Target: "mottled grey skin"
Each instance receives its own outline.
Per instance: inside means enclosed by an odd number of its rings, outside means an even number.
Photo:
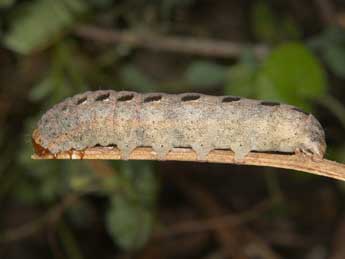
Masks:
[[[164,159],[167,153],[174,147],[191,147],[197,154],[199,160],[206,160],[208,153],[214,149],[231,149],[235,154],[235,159],[241,161],[250,151],[267,152],[302,152],[317,158],[322,158],[326,149],[324,132],[320,124],[313,115],[305,113],[290,105],[234,97],[214,96],[190,93],[175,95],[160,93],[139,94],[135,92],[104,90],[84,93],[67,99],[56,105],[44,114],[38,124],[40,139],[35,141],[52,153],[56,153],[73,149],[80,150],[97,145],[105,146],[116,145],[121,150],[123,159],[128,158],[133,149],[140,146],[150,146],[156,151],[160,159]]]

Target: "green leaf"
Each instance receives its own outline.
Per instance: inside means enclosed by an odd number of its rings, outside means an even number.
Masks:
[[[327,83],[325,71],[315,56],[301,43],[286,43],[273,50],[268,58],[264,62],[258,74],[257,82],[258,92],[258,97],[262,99],[271,99],[290,103],[306,109],[310,110],[311,100],[319,98],[325,95]]]
[[[129,163],[124,163],[121,172],[123,192],[112,195],[111,200],[111,205],[107,213],[107,228],[114,241],[121,247],[126,250],[135,250],[140,248],[146,243],[150,236],[153,228],[155,216],[154,211],[157,192],[157,184],[152,170],[151,163],[141,162],[134,162]]]
[[[214,63],[202,61],[197,61],[192,63],[191,63],[186,72],[185,77],[188,82],[194,86],[198,87],[209,86],[210,86],[223,83],[225,79],[226,73],[226,67]]]
[[[86,12],[87,7],[83,1],[79,0],[37,0],[27,3],[21,8],[13,18],[11,23],[9,32],[5,35],[3,40],[5,45],[9,48],[17,52],[24,54],[28,54],[48,46],[53,42],[68,28],[74,23],[79,15]]]

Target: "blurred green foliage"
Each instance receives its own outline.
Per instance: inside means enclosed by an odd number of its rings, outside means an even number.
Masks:
[[[238,64],[230,68],[228,79],[225,90],[227,94],[243,95],[255,98],[279,101],[292,104],[310,111],[313,101],[326,95],[327,91],[327,80],[325,72],[320,62],[308,48],[302,43],[291,42],[279,45],[270,52],[260,65],[250,53],[246,54]]]
[[[243,53],[238,63],[230,67],[228,70],[225,83],[225,94],[232,95],[244,96],[253,98],[257,97],[255,85],[256,81],[257,73],[259,67],[259,63],[252,52],[249,50]]]
[[[281,101],[293,104],[311,111],[309,103],[310,102],[325,95],[327,83],[325,73],[320,63],[314,55],[301,43],[287,43],[274,49],[263,63],[258,73],[257,84],[258,97],[262,99],[268,99]]]
[[[298,26],[292,17],[282,14],[279,15],[274,12],[268,1],[258,1],[253,4],[252,11],[252,26],[255,37],[260,41],[273,44],[285,40],[298,40],[301,36],[301,32]]]
[[[191,85],[197,88],[206,87],[223,83],[225,79],[225,76],[226,68],[220,65],[214,63],[202,61],[194,61],[194,62],[190,64],[186,71],[185,78]]]
[[[57,1],[53,0],[37,0],[35,1],[28,2],[16,10],[16,14],[13,14],[10,30],[8,31],[3,40],[6,46],[13,50],[23,54],[28,54],[43,48],[57,40],[60,35],[76,21],[76,17],[86,12],[87,6],[84,1],[76,0]]]
[[[15,3],[15,0],[0,0],[0,9],[2,6],[2,8],[11,6],[11,5]]]
[[[139,69],[132,65],[127,65],[129,66],[124,66],[121,70],[121,78],[124,85],[135,90],[142,91],[151,92],[149,91],[154,91],[158,88],[155,85],[155,84],[151,78],[140,71]]]
[[[145,26],[145,21],[158,17],[155,29],[159,31],[166,31],[176,10],[193,5],[196,0],[172,0],[139,2],[135,1],[125,1],[116,5],[114,0],[95,0],[40,0],[28,1],[0,0],[0,8],[10,8],[8,13],[0,18],[0,24],[5,23],[9,26],[1,39],[1,44],[14,52],[18,60],[25,60],[37,54],[44,55],[48,60],[42,74],[32,85],[27,98],[30,103],[40,107],[40,112],[29,116],[24,124],[25,138],[19,152],[20,164],[17,169],[17,173],[5,172],[9,155],[3,155],[0,165],[0,179],[9,178],[1,184],[0,197],[16,183],[11,195],[22,202],[29,204],[52,204],[71,192],[99,195],[107,199],[106,222],[107,230],[115,242],[124,249],[133,250],[142,247],[149,238],[155,223],[155,211],[158,189],[158,185],[153,164],[145,162],[128,162],[108,164],[114,174],[105,177],[97,174],[97,170],[85,161],[33,161],[29,158],[32,152],[29,136],[41,114],[47,109],[64,98],[83,91],[101,88],[109,88],[118,90],[129,89],[146,92],[163,90],[174,91],[199,91],[281,101],[296,105],[313,112],[317,101],[329,95],[328,80],[325,67],[340,78],[345,78],[345,31],[338,28],[329,28],[306,43],[301,41],[302,30],[293,19],[286,14],[278,16],[266,2],[258,1],[253,4],[251,16],[253,36],[272,49],[267,56],[257,57],[251,49],[244,51],[238,60],[227,61],[212,59],[191,58],[184,62],[175,62],[176,72],[169,67],[168,80],[161,80],[153,73],[163,65],[145,58],[145,65],[130,46],[105,46],[96,44],[88,46],[73,36],[73,28],[82,22],[98,22],[116,27],[115,21],[121,20],[120,26],[132,29],[133,21],[139,21],[133,27]],[[88,211],[88,204],[85,200],[79,207],[69,209],[68,214],[72,222],[79,222],[82,214],[74,210]],[[344,146],[337,153],[339,160],[344,161]],[[0,142],[6,142],[3,131],[0,131]],[[133,7],[137,5],[144,6],[145,12]],[[332,110],[338,117],[345,116]],[[98,11],[102,13],[101,18],[97,15]]]
[[[321,34],[314,38],[309,42],[310,46],[320,53],[323,60],[329,67],[332,72],[336,75],[341,78],[345,78],[345,30],[341,28],[337,27],[329,27],[321,33]]]
[[[121,173],[121,179],[123,180],[121,192],[115,192],[111,197],[111,205],[107,213],[107,222],[108,230],[113,237],[118,243],[122,247],[126,249],[132,250],[140,248],[146,243],[150,236],[154,225],[154,213],[156,200],[157,186],[156,180],[152,173],[152,164],[140,161],[136,161],[131,163],[123,163],[120,171]]]
[[[88,60],[79,55],[78,50],[72,42],[62,42],[54,47],[50,53],[52,62],[40,81],[30,90],[29,99],[35,102],[44,101],[47,106],[51,106],[60,100],[66,97],[88,89],[86,76],[88,75]],[[74,59],[70,59],[72,55]]]

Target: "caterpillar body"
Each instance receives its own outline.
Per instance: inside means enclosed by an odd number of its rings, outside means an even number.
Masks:
[[[206,160],[209,152],[215,149],[231,149],[235,154],[235,160],[240,161],[251,151],[264,152],[285,152],[289,153],[302,152],[316,158],[322,158],[326,149],[325,134],[320,124],[314,116],[306,113],[293,106],[274,102],[255,100],[232,96],[213,96],[195,93],[174,94],[156,93],[147,93],[143,94],[127,91],[100,90],[87,92],[70,97],[54,106],[43,115],[33,136],[33,141],[36,147],[36,153],[48,152],[54,154],[65,151],[77,150],[81,151],[94,146],[116,146],[121,152],[122,159],[128,159],[132,151],[137,147],[151,147],[156,152],[159,159],[164,159],[172,148],[185,147],[191,148],[196,152],[198,160]]]

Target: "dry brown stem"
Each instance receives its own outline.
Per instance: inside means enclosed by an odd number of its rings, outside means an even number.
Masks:
[[[331,25],[336,23],[335,7],[332,1],[328,0],[314,0],[315,5],[316,5],[322,22],[327,26]]]
[[[198,207],[203,211],[201,212],[209,217],[221,216],[225,214],[224,208],[222,206],[214,196],[208,191],[197,184],[193,182],[187,181],[181,177],[175,177],[173,180],[176,185],[181,189],[188,199],[189,199]],[[223,257],[228,258],[249,259],[240,249],[237,238],[237,234],[236,227],[228,223],[228,222],[224,225],[219,224],[217,221],[214,228],[214,236],[218,241],[222,251]]]
[[[234,227],[247,223],[256,219],[262,214],[272,208],[272,201],[264,201],[254,206],[254,207],[249,210],[238,214],[234,214],[224,213],[224,215],[217,216],[213,216],[206,219],[197,219],[180,222],[174,224],[163,228],[158,230],[155,234],[155,238],[170,237],[175,236],[183,234],[193,234],[213,230],[219,227],[225,228],[230,225]]]
[[[237,215],[232,215],[232,221],[224,222],[218,221],[214,222],[214,230],[217,238],[221,246],[221,252],[225,258],[247,259],[255,257],[271,259],[280,259],[281,257],[272,250],[261,238],[251,231],[245,226],[240,224],[236,224]],[[186,181],[186,177],[176,176],[170,178],[178,187],[182,189],[185,195],[203,211],[203,213],[209,217],[219,217],[225,214],[226,212],[223,207],[220,200],[218,200],[209,192],[194,182]]]
[[[31,221],[23,224],[17,227],[6,230],[0,233],[0,243],[5,242],[11,242],[23,239],[28,237],[38,232],[44,228],[48,223],[53,224],[59,221],[63,214],[66,209],[74,204],[79,201],[79,194],[74,193],[69,194],[59,203],[42,216]]]
[[[236,43],[223,40],[203,39],[192,37],[187,37],[165,36],[144,32],[144,33],[124,31],[118,31],[110,29],[105,29],[90,25],[80,25],[75,30],[75,34],[79,37],[95,41],[112,44],[116,43],[125,44],[135,47],[145,48],[155,50],[181,53],[185,53],[204,56],[224,58],[237,58],[241,56],[246,49],[252,49],[255,55],[260,58],[266,55],[268,51],[268,47],[261,45],[256,45],[244,43]]]
[[[265,166],[289,169],[306,172],[313,174],[320,175],[340,180],[345,180],[345,165],[343,164],[325,159],[319,161],[315,161],[309,157],[305,156],[301,154],[297,155],[283,154],[257,153],[251,153],[240,163],[234,161],[234,156],[233,152],[225,150],[214,150],[209,153],[208,158],[205,162],[218,163],[238,164],[243,165]],[[56,155],[56,157],[50,154],[39,156],[35,154],[31,157],[34,159],[86,159],[121,160],[121,153],[117,148],[107,147],[92,147],[94,148],[89,148],[82,153],[80,152],[63,152]],[[172,161],[191,161],[198,162],[195,152],[190,149],[184,148],[174,148],[167,156],[165,160]],[[134,150],[130,156],[130,160],[158,160],[156,153],[150,148],[141,147]]]

